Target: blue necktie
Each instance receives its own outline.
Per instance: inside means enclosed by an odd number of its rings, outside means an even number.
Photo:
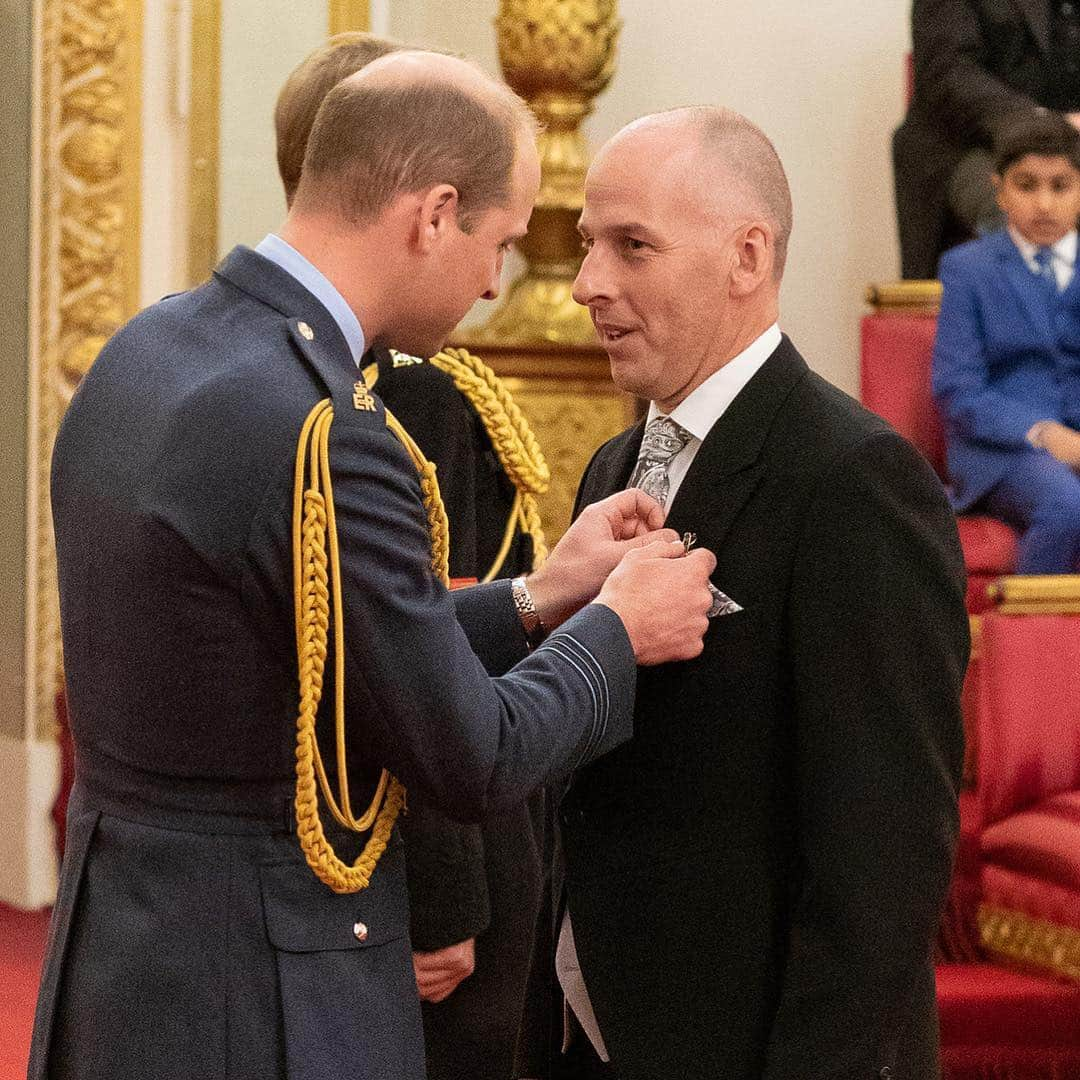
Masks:
[[[1044,281],[1052,296],[1056,297],[1058,293],[1058,284],[1052,261],[1053,255],[1050,247],[1042,246],[1035,251],[1035,259],[1039,269],[1039,275]]]

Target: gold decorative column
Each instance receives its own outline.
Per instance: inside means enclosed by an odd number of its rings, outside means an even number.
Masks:
[[[55,727],[55,697],[59,673],[59,631],[56,594],[56,573],[48,494],[50,456],[57,427],[73,391],[108,337],[137,308],[139,243],[141,0],[41,0],[35,60],[34,207],[31,342],[29,361],[30,433],[28,476],[28,564],[27,707],[40,737],[48,737]]]
[[[525,274],[512,285],[506,301],[476,337],[481,341],[593,344],[595,335],[587,311],[572,300],[571,288],[582,258],[577,222],[583,203],[583,183],[589,160],[581,125],[592,110],[593,99],[608,85],[614,71],[616,40],[621,24],[616,15],[616,0],[502,0],[496,21],[500,62],[506,82],[529,103],[544,128],[538,142],[543,178],[527,236],[518,246],[528,265]]]
[[[634,420],[635,402],[612,385],[607,358],[600,348],[587,310],[575,303],[570,292],[583,256],[576,224],[581,212],[588,153],[580,125],[592,110],[594,98],[607,86],[614,72],[616,39],[621,25],[614,0],[501,0],[496,24],[500,61],[507,83],[529,103],[544,127],[538,143],[542,169],[541,187],[526,237],[518,246],[528,265],[487,324],[461,335],[461,343],[478,351],[507,384],[535,430],[552,471],[551,490],[538,500],[548,537],[553,543],[567,527],[579,478],[596,446]]]

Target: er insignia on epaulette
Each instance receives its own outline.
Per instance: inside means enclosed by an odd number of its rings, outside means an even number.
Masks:
[[[391,355],[394,369],[398,368],[417,365],[424,362],[422,358],[400,353],[395,350],[391,350]]]
[[[355,382],[353,396],[354,408],[359,411],[375,411],[376,407],[375,400],[369,392],[363,380]]]

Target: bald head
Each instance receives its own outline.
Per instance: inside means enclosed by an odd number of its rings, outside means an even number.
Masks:
[[[675,146],[685,159],[685,178],[706,214],[716,214],[728,218],[760,217],[769,224],[774,240],[773,275],[778,282],[782,277],[793,220],[791,194],[784,168],[772,143],[760,128],[734,110],[720,106],[691,106],[648,115],[627,125],[606,144],[600,154],[641,153],[664,146],[669,156]]]
[[[487,209],[509,205],[513,166],[523,144],[535,138],[536,122],[523,101],[472,63],[452,56],[409,49],[383,56],[337,84],[325,97],[312,128],[296,198],[297,210],[337,214],[353,225],[373,221],[400,194],[420,192],[439,184],[450,184],[457,190],[459,224],[465,229]]]

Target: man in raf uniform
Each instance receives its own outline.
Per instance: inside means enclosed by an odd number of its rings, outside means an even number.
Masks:
[[[406,853],[411,938],[422,1009],[429,1080],[510,1080],[541,893],[544,795],[540,788],[523,803],[478,823],[460,823],[415,797],[400,825]],[[455,586],[529,573],[546,552],[534,496],[547,488],[548,469],[528,424],[497,377],[478,359],[450,349],[428,360],[376,347],[362,361],[364,378],[435,465],[449,524],[449,571]],[[332,87],[379,56],[404,47],[361,30],[336,34],[291,72],[278,97],[274,116],[278,166],[289,207],[299,186],[304,154],[319,105]]]
[[[522,102],[464,61],[408,52],[378,62],[333,90],[320,110],[296,202],[275,243],[233,250],[206,285],[148,308],[113,337],[76,394],[56,441],[53,496],[65,655],[77,765],[64,865],[38,1004],[29,1077],[89,1080],[122,1077],[330,1078],[350,1075],[419,1080],[426,1071],[409,939],[402,849],[392,822],[404,796],[397,778],[439,808],[471,821],[520,803],[538,783],[607,751],[630,737],[635,666],[697,656],[705,629],[711,554],[683,551],[647,496],[624,492],[585,514],[536,573],[449,595],[431,570],[443,546],[430,467],[405,451],[357,368],[368,342],[430,356],[477,296],[495,296],[503,251],[524,232],[540,178],[530,117]],[[321,825],[314,791],[338,785],[334,824]],[[369,811],[357,819],[344,794],[375,791]],[[338,750],[324,761],[314,752],[314,736]]]

